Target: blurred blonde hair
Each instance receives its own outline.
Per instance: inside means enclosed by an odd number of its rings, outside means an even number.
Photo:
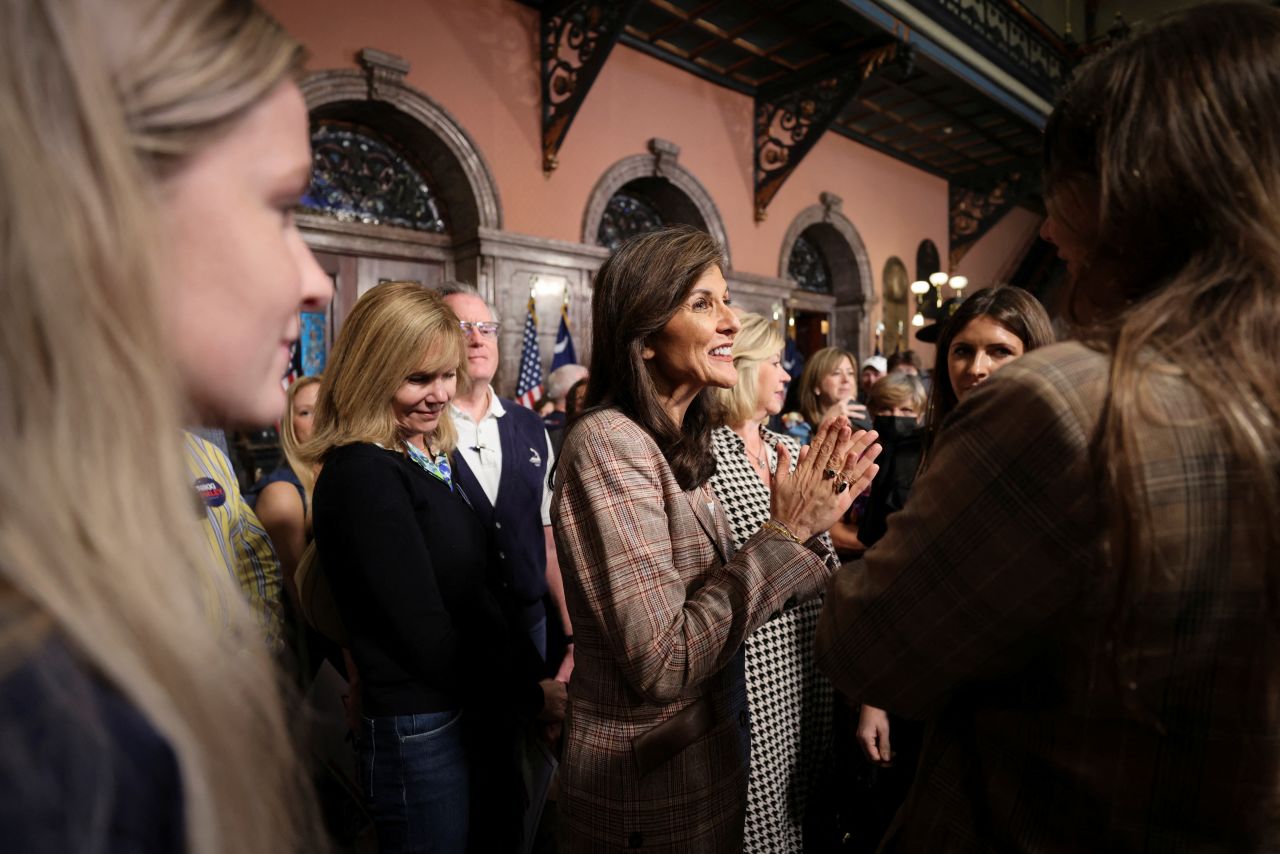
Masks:
[[[401,448],[403,439],[392,409],[393,397],[405,378],[416,372],[433,373],[445,370],[465,371],[466,343],[457,317],[439,294],[414,282],[396,281],[379,284],[360,297],[344,323],[331,354],[319,392],[312,439],[299,450],[300,460],[321,463],[331,449],[353,443],[375,443],[387,448]],[[433,450],[450,454],[457,445],[457,432],[447,405],[431,438]]]
[[[720,423],[732,427],[741,425],[754,416],[757,410],[757,382],[759,365],[768,358],[780,355],[785,344],[783,337],[774,324],[757,314],[748,313],[740,315],[741,328],[735,337],[732,349],[733,361],[738,374],[738,381],[733,387],[713,390]]]
[[[321,382],[322,374],[300,377],[291,385],[287,394],[286,408],[281,424],[280,439],[281,449],[286,462],[302,485],[306,497],[305,504],[309,515],[312,492],[315,484],[316,474],[313,465],[303,460],[299,453],[302,444],[298,439],[293,423],[296,410],[296,397],[301,390]]]
[[[0,5],[0,188],[0,461],[0,666],[9,671],[56,640],[113,685],[168,741],[182,774],[187,845],[192,852],[261,854],[305,848],[312,803],[291,749],[276,674],[255,619],[226,570],[214,567],[199,534],[182,447],[183,407],[157,305],[155,227],[165,180],[291,75],[300,63],[299,47],[254,4],[229,0],[8,0]],[[113,793],[99,789],[94,803],[67,803],[67,832],[93,847],[103,843],[102,815]],[[96,726],[91,706],[67,710]]]

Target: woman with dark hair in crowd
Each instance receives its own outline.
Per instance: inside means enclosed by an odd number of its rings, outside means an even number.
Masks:
[[[832,694],[828,681],[816,673],[812,658],[813,637],[820,608],[820,598],[789,602],[749,637],[744,645],[747,694],[752,730],[750,773],[743,851],[802,851],[809,802],[830,754]],[[710,482],[723,507],[735,548],[740,547],[769,519],[771,490],[779,460],[776,445],[785,444],[793,466],[801,448],[793,438],[771,432],[764,423],[782,410],[789,376],[782,366],[784,339],[777,326],[758,314],[744,314],[733,345],[733,361],[739,379],[733,387],[715,389],[717,428],[711,433],[717,468]]]
[[[380,852],[513,851],[518,846],[523,802],[515,751],[521,720],[560,720],[564,702],[564,684],[540,679],[542,658],[503,608],[490,534],[453,477],[450,456],[458,441],[448,405],[466,361],[466,343],[457,317],[438,294],[413,282],[386,282],[368,291],[356,302],[335,343],[320,390],[312,437],[299,454],[302,461],[322,465],[314,492],[314,525],[318,557],[330,585],[361,681],[360,786],[376,825]]]
[[[1021,288],[999,285],[973,292],[959,306],[949,319],[940,327],[930,394],[925,419],[926,466],[928,448],[938,436],[944,421],[960,401],[1000,369],[1026,353],[1053,343],[1055,336],[1047,312],[1036,298]]]
[[[814,596],[830,574],[827,551],[816,539],[874,477],[874,434],[854,434],[842,417],[820,424],[813,445],[790,474],[790,454],[782,448],[772,490],[770,518],[734,553],[724,515],[708,483],[714,469],[709,388],[733,386],[737,380],[731,349],[741,324],[729,306],[720,247],[702,231],[683,226],[646,233],[626,241],[601,267],[594,286],[592,360],[586,411],[569,427],[552,511],[574,633],[576,665],[559,787],[564,839],[569,851],[633,849],[741,852],[748,769],[749,717],[746,706],[742,650],[744,639],[790,599]]]
[[[889,516],[904,508],[926,451],[952,409],[992,375],[1025,354],[1053,342],[1053,332],[1047,313],[1036,299],[1020,288],[998,286],[973,292],[940,327],[934,377],[927,411],[914,402],[909,419],[891,405],[913,396],[895,389],[894,384],[915,379],[891,373],[874,386],[871,407],[884,446],[880,468],[863,515],[858,520],[857,537],[864,548],[870,548],[885,535]],[[854,806],[855,820],[850,822],[855,851],[874,851],[913,781],[923,730],[919,723],[888,714],[885,710],[864,703],[859,711],[855,737],[865,759],[876,767],[866,775],[872,781],[861,803]],[[922,430],[915,425],[921,414],[929,419]]]
[[[885,848],[916,851],[1220,850],[1269,852],[1280,847],[1280,631],[1280,232],[1280,141],[1274,107],[1280,100],[1280,8],[1236,3],[1201,5],[1172,15],[1084,64],[1064,91],[1045,131],[1045,188],[1049,215],[1042,232],[1066,262],[1070,278],[1065,304],[1080,339],[1030,353],[969,394],[950,415],[907,506],[857,570],[839,573],[829,592],[818,635],[818,659],[842,691],[905,716],[932,720],[917,779]]]

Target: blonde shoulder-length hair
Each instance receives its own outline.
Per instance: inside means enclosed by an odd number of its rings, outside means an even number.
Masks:
[[[187,849],[198,854],[232,851],[253,854],[306,849],[314,843],[316,818],[286,723],[277,675],[252,612],[226,570],[215,568],[197,524],[180,429],[187,418],[159,309],[157,225],[165,183],[299,69],[301,48],[256,5],[240,0],[8,0],[0,5],[0,187],[0,471],[0,676],[40,657],[49,644],[65,645],[88,671],[104,679],[156,729],[173,750],[181,774]],[[105,774],[87,794],[58,805],[65,820],[57,831],[91,849],[105,844],[113,774]],[[74,703],[67,692],[66,712],[92,732],[103,726],[92,704]],[[86,419],[85,394],[93,394],[93,415]],[[0,745],[7,757],[20,756],[14,745]]]
[[[323,375],[317,374],[298,378],[288,389],[285,412],[281,422],[280,439],[281,450],[286,463],[302,485],[306,499],[305,505],[309,510],[316,477],[314,466],[302,459],[299,452],[302,444],[298,437],[293,423],[297,408],[296,400],[299,393],[306,388],[319,384]]]
[[[735,337],[732,349],[733,360],[738,376],[738,382],[731,388],[714,390],[718,423],[733,427],[741,425],[757,413],[757,385],[759,365],[769,358],[780,356],[785,345],[785,340],[774,324],[758,314],[747,313],[740,316],[741,328]]]
[[[451,370],[464,377],[467,347],[457,316],[437,293],[415,282],[393,281],[376,286],[361,296],[343,325],[333,349],[320,388],[315,414],[312,439],[299,450],[301,460],[321,463],[333,448],[356,443],[372,443],[398,449],[404,441],[391,407],[394,395],[405,379],[416,372],[429,373]],[[429,443],[435,452],[451,453],[457,445],[457,431],[447,406]]]
[[[809,357],[801,374],[797,390],[798,405],[801,413],[807,422],[815,427],[821,422],[824,413],[819,401],[819,386],[823,378],[835,371],[842,360],[848,360],[853,369],[857,371],[857,361],[851,352],[835,347],[827,347],[817,351]]]

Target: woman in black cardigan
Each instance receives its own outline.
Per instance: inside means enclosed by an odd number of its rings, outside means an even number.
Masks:
[[[450,472],[449,456],[457,438],[447,409],[465,362],[465,345],[457,318],[438,296],[414,283],[392,282],[371,289],[357,303],[338,337],[320,392],[313,437],[303,454],[323,464],[314,495],[314,528],[319,555],[343,619],[362,684],[363,721],[360,736],[360,784],[376,823],[381,852],[512,850],[519,841],[521,806],[516,748],[521,720],[557,720],[564,715],[564,686],[549,679],[539,683],[541,663],[529,642],[508,627],[489,536]]]

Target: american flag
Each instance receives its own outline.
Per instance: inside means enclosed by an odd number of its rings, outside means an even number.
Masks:
[[[543,394],[543,387],[540,354],[537,339],[537,322],[534,299],[530,297],[523,335],[523,348],[516,388],[516,401],[531,410]]]

